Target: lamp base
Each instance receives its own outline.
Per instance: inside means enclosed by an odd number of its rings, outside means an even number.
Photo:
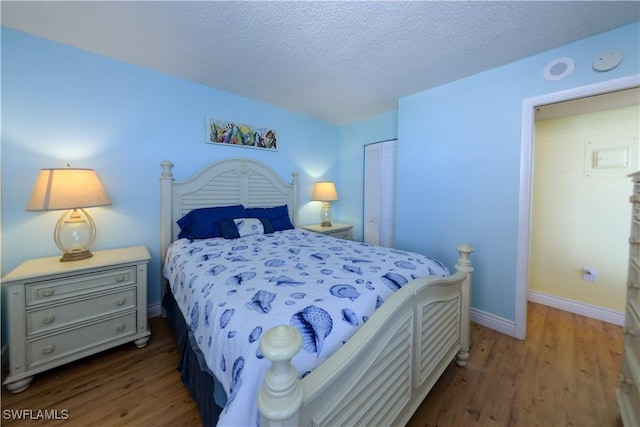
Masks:
[[[95,240],[96,234],[94,221],[91,217],[84,209],[79,208],[64,212],[58,221],[54,233],[54,239],[56,244],[63,254],[60,262],[69,262],[81,260],[94,256],[89,250]]]
[[[93,254],[88,250],[85,251],[69,253],[64,253],[62,257],[60,258],[60,262],[66,262],[77,261],[89,258],[93,256]]]
[[[321,227],[331,227],[332,211],[331,207],[328,201],[323,201],[323,204],[321,210]]]

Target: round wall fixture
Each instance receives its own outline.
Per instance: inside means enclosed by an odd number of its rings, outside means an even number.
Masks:
[[[557,81],[565,78],[570,75],[573,71],[575,67],[575,62],[572,58],[566,57],[562,57],[554,60],[547,64],[543,71],[543,75],[546,80],[551,81]]]
[[[605,72],[610,70],[618,66],[624,57],[620,52],[612,51],[603,54],[596,58],[593,63],[592,66],[595,71],[601,72]]]

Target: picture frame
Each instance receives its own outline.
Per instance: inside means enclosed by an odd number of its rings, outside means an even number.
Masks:
[[[205,127],[206,143],[260,149],[270,151],[278,151],[279,144],[277,140],[277,132],[275,129],[240,123],[233,121],[206,116],[205,119]]]

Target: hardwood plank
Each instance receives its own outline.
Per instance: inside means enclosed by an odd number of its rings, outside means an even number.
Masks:
[[[620,327],[529,302],[527,341],[520,341],[475,324],[471,328],[471,351],[467,366],[463,368],[451,364],[409,422],[408,427],[435,426],[612,426],[622,426],[615,395],[622,359],[622,333]],[[140,349],[128,344],[64,366],[36,376],[30,388],[15,395],[2,388],[2,425],[19,426],[35,424],[30,420],[21,421],[5,417],[5,410],[67,410],[69,420],[38,421],[38,426],[197,426],[201,423],[198,411],[191,397],[182,384],[177,370],[178,358],[173,335],[165,319],[153,318],[150,322],[153,334],[147,347]]]
[[[152,334],[149,344],[144,349],[138,349],[132,344],[127,344],[38,375],[34,379],[32,385],[22,393],[12,394],[2,387],[2,425],[32,425],[32,420],[16,420],[6,416],[5,410],[65,410],[69,413],[69,420],[40,421],[37,425],[58,426],[156,426],[171,425],[196,426],[201,424],[198,410],[187,390],[183,387],[177,370],[178,356],[172,331],[164,318],[150,318]]]
[[[517,340],[475,324],[471,327],[471,351],[467,366],[463,368],[451,364],[409,422],[407,427],[446,426],[535,426],[547,427],[560,426],[606,426],[617,427],[622,425],[615,394],[622,362],[622,332],[621,327],[537,304],[528,303],[528,334],[526,342]]]

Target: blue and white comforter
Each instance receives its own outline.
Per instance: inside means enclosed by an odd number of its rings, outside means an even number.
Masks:
[[[301,377],[320,364],[339,348],[373,313],[392,293],[414,278],[427,275],[447,276],[450,272],[440,262],[418,254],[337,239],[302,230],[288,230],[265,235],[251,236],[230,240],[220,238],[199,240],[180,239],[172,243],[166,257],[164,275],[170,281],[173,294],[203,353],[208,366],[225,388],[228,398],[217,425],[258,425],[257,395],[270,362],[260,353],[259,342],[262,333],[279,324],[288,324],[298,329],[303,336],[303,348],[292,361]]]

